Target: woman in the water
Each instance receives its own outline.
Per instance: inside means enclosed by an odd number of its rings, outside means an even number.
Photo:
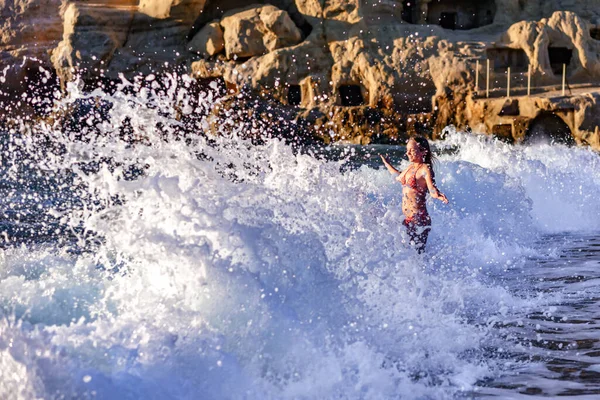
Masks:
[[[430,229],[431,221],[426,206],[426,195],[428,191],[432,197],[447,204],[448,200],[444,194],[440,192],[435,183],[433,165],[433,159],[428,140],[422,137],[410,138],[407,144],[407,154],[410,165],[402,172],[395,169],[385,157],[381,156],[384,164],[391,174],[398,175],[396,179],[403,185],[402,209],[405,219],[403,223],[413,244],[420,254],[424,251]]]

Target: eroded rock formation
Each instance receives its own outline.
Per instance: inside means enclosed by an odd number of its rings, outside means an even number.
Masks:
[[[202,79],[221,79],[230,91],[250,89],[269,93],[272,98],[294,108],[296,116],[315,124],[324,140],[345,140],[362,143],[400,137],[405,131],[425,133],[435,137],[448,123],[495,135],[510,141],[521,141],[530,130],[547,120],[540,117],[549,113],[563,120],[577,143],[587,143],[600,150],[598,106],[600,74],[600,1],[536,0],[328,0],[257,0],[254,5],[242,0],[99,0],[94,3],[68,0],[14,0],[0,5],[0,14],[5,18],[0,43],[0,59],[7,65],[16,66],[24,56],[38,58],[48,70],[55,71],[63,83],[81,75],[85,80],[116,79],[121,72],[127,77],[176,68]],[[562,96],[563,67],[569,90]],[[531,84],[529,96],[526,89],[528,80]],[[485,92],[488,76],[490,92]]]
[[[227,59],[247,58],[262,55],[280,48],[292,46],[298,44],[302,38],[301,32],[292,21],[287,12],[272,6],[252,6],[244,10],[235,10],[225,14],[220,23],[224,31],[224,45]]]

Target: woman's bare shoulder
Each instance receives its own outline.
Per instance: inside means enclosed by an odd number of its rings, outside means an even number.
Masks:
[[[419,167],[418,174],[422,176],[431,175],[432,173],[432,169],[430,165],[425,163],[424,163]]]

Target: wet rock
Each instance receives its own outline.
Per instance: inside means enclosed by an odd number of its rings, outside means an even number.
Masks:
[[[0,74],[1,78],[0,99],[12,95],[16,97],[30,89],[27,81],[36,77],[40,66],[54,75],[54,71],[50,62],[50,53],[57,45],[61,38],[63,27],[61,16],[61,0],[21,0],[17,1],[0,1]]]

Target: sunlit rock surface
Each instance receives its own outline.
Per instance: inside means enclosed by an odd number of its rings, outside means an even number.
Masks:
[[[132,1],[116,4],[106,4],[103,8],[91,2],[75,2],[65,3],[65,10],[63,14],[64,28],[62,40],[54,50],[52,54],[52,62],[56,70],[63,81],[68,81],[80,74],[87,79],[92,79],[101,75],[109,67],[115,52],[126,44],[132,23],[135,8]]]
[[[243,10],[234,10],[226,14],[221,21],[224,32],[225,50],[228,59],[254,57],[284,47],[293,46],[302,40],[301,32],[290,18],[287,12],[272,6],[258,6]]]
[[[223,30],[218,22],[213,22],[204,26],[191,40],[188,44],[187,47],[189,51],[197,53],[203,56],[213,56],[222,52],[225,48],[225,44]]]
[[[100,78],[111,80],[162,71],[188,72],[201,79],[221,79],[231,93],[243,88],[270,93],[271,97],[295,108],[297,117],[314,119],[322,137],[361,143],[399,138],[406,132],[437,136],[447,124],[495,135],[507,141],[519,141],[525,138],[535,119],[545,112],[555,114],[566,124],[574,141],[600,148],[598,110],[600,71],[600,0],[575,1],[509,0],[413,0],[386,0],[367,2],[356,0],[278,0],[249,2],[240,0],[108,0],[86,1],[18,0],[0,3],[0,12],[3,18],[0,60],[22,74],[29,67],[17,68],[24,56],[38,58],[44,67],[56,73],[63,84],[79,76],[92,83]],[[372,129],[357,129],[349,115],[370,115]],[[486,92],[489,59],[489,98]],[[18,87],[19,78],[12,77],[11,84]],[[565,97],[561,92],[565,70]],[[532,84],[529,97],[526,90],[528,80]],[[388,126],[392,114],[396,127]],[[378,114],[384,121],[371,120]],[[508,67],[511,71],[509,93]]]

